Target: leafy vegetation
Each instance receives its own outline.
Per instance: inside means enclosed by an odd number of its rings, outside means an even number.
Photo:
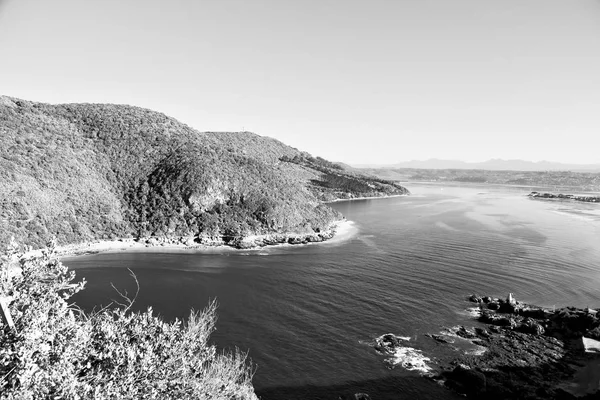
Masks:
[[[408,194],[408,190],[395,182],[346,170],[342,165],[330,162],[320,157],[315,158],[309,155],[303,154],[292,157],[283,155],[279,160],[290,163],[305,167],[321,173],[318,178],[310,180],[311,186],[313,190],[319,198],[325,201],[329,201],[337,199],[346,199],[360,197],[373,197],[403,194]]]
[[[297,150],[277,141],[247,132],[231,133],[199,132],[161,113],[130,106],[103,104],[79,104],[49,105],[0,96],[0,250],[12,235],[20,242],[39,248],[54,236],[60,244],[78,243],[91,240],[155,236],[165,238],[185,237],[194,240],[215,239],[230,242],[249,234],[288,233],[308,234],[325,231],[343,216],[320,202],[334,199],[407,193],[400,185],[359,174],[342,166]]]
[[[125,297],[122,306],[111,306],[90,314],[85,313],[69,302],[70,297],[84,288],[85,282],[74,282],[75,275],[52,256],[52,251],[46,250],[40,258],[25,260],[13,249],[2,258],[0,266],[0,296],[10,296],[9,309],[15,324],[14,329],[0,323],[0,399],[192,399],[256,399],[251,383],[252,369],[241,352],[221,353],[207,342],[215,324],[215,302],[201,312],[192,312],[186,321],[165,322],[153,314],[152,309],[138,313],[128,311],[133,301]]]

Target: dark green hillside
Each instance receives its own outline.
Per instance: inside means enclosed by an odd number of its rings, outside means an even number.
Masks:
[[[250,132],[208,132],[207,135],[211,135],[214,139],[221,147],[228,148],[237,149],[244,155],[261,161],[271,165],[279,163],[279,159],[283,156],[293,157],[302,153],[297,149],[286,145],[278,140],[267,137],[257,135]]]
[[[320,157],[313,157],[303,152],[302,154],[291,157],[285,155],[280,158],[280,161],[299,166],[307,170],[319,173],[315,178],[309,180],[309,186],[319,199],[326,201],[331,201],[337,199],[348,199],[356,197],[377,197],[383,194],[387,195],[406,194],[408,193],[407,189],[395,182],[356,172],[353,168],[348,168],[341,164],[328,161]]]
[[[276,140],[249,133],[201,133],[161,113],[130,106],[95,104],[47,105],[0,96],[0,243],[7,243],[11,236],[35,247],[43,246],[54,235],[60,244],[124,237],[184,237],[186,241],[221,240],[226,242],[252,234],[280,233],[312,234],[327,230],[341,215],[319,201],[340,198],[407,193],[405,188],[388,182],[347,171],[342,167],[287,146]]]

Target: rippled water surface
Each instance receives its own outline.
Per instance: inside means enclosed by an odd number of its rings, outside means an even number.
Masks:
[[[219,303],[217,329],[212,338],[219,347],[237,347],[248,351],[257,367],[254,382],[258,394],[265,399],[336,398],[340,394],[366,392],[377,398],[420,399],[457,397],[435,383],[400,367],[389,371],[384,364],[385,357],[376,353],[370,345],[376,337],[389,332],[409,338],[406,346],[420,350],[434,362],[449,355],[441,353],[441,347],[423,334],[439,332],[444,326],[473,323],[464,297],[473,292],[503,296],[512,291],[519,300],[545,306],[600,306],[600,204],[535,200],[526,197],[527,191],[508,188],[469,188],[418,185],[409,187],[413,196],[394,198],[333,203],[354,224],[348,237],[317,245],[280,247],[250,251],[224,251],[212,254],[168,253],[109,253],[66,259],[66,263],[88,280],[88,287],[75,301],[88,309],[117,297],[110,284],[133,292],[134,286],[126,267],[136,272],[141,288],[136,304],[139,309],[151,306],[165,318],[185,317],[191,308],[202,309],[209,299],[217,298]]]

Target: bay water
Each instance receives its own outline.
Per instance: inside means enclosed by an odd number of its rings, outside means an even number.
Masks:
[[[531,199],[526,196],[530,188],[487,186],[471,187],[414,184],[409,186],[412,196],[331,203],[349,219],[342,233],[330,242],[300,246],[281,246],[250,250],[215,249],[209,252],[176,252],[168,251],[105,253],[66,258],[62,261],[88,281],[86,290],[76,296],[75,303],[90,311],[120,298],[112,286],[134,295],[136,285],[128,269],[133,271],[141,287],[133,308],[143,310],[150,306],[167,320],[186,318],[192,309],[203,309],[212,298],[219,302],[217,327],[211,338],[220,349],[238,348],[247,352],[255,366],[254,387],[262,399],[333,399],[359,392],[369,393],[373,399],[453,399],[459,397],[423,376],[416,366],[418,360],[434,369],[464,350],[447,348],[425,336],[455,325],[477,326],[466,297],[472,293],[504,297],[511,291],[518,300],[542,306],[600,307],[600,204]],[[389,332],[402,337],[407,350],[395,358],[377,353],[372,346],[376,338]]]

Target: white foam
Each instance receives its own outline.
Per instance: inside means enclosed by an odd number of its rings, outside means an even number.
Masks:
[[[475,318],[479,318],[481,315],[481,309],[478,307],[470,307],[472,308],[468,308],[465,310],[467,314],[471,317]]]
[[[389,347],[385,346],[381,349],[381,353],[390,355],[392,356],[384,360],[390,369],[399,366],[410,371],[418,371],[424,374],[429,373],[432,369],[426,362],[431,361],[431,359],[423,355],[421,351],[411,347],[395,345],[397,346]],[[407,342],[411,340],[411,337],[407,336],[401,336],[389,333],[388,334],[382,335],[375,340],[375,343],[381,343],[381,340],[386,336],[392,336],[401,341]]]
[[[408,336],[402,336],[391,333],[387,333],[387,334],[382,335],[375,339],[375,343],[379,343],[385,336],[389,336],[390,335],[396,338],[397,339],[404,341],[410,341],[412,337]]]
[[[473,343],[473,339],[469,339],[461,336],[456,333],[459,329],[463,328],[459,325],[450,328],[446,328],[438,334],[454,339],[450,342],[454,344],[453,348],[458,351],[463,351],[464,349],[464,354],[468,355],[479,356],[483,354],[487,351],[487,347],[483,346]],[[467,329],[467,332],[475,334],[474,329]]]
[[[439,333],[439,334],[450,337],[459,339],[466,342],[470,342],[471,339],[466,338],[457,334],[457,332],[463,327],[459,325],[456,326],[452,327],[448,328],[448,327],[444,328],[444,330]],[[466,329],[466,331],[474,335],[475,331],[471,328],[472,329]]]
[[[359,230],[354,221],[346,220],[337,224],[335,230],[335,234],[332,238],[328,240],[323,242],[318,242],[326,245],[329,244],[338,244],[345,241],[349,240],[357,234]]]
[[[405,369],[411,371],[418,371],[424,374],[433,370],[426,362],[432,361],[431,359],[423,355],[421,351],[410,347],[397,347],[393,353],[393,357],[386,359],[386,363],[392,368],[399,365]]]
[[[246,256],[268,256],[271,254],[261,249],[249,249],[249,251],[239,253],[239,255]]]
[[[479,356],[483,354],[487,351],[487,348],[483,346],[477,345],[475,345],[474,344],[475,348],[465,351],[466,356],[467,355],[470,355]]]
[[[456,333],[460,327],[458,324],[457,326],[451,327],[445,327],[444,330],[440,331],[439,334],[455,338],[465,339],[460,336],[459,337]]]

